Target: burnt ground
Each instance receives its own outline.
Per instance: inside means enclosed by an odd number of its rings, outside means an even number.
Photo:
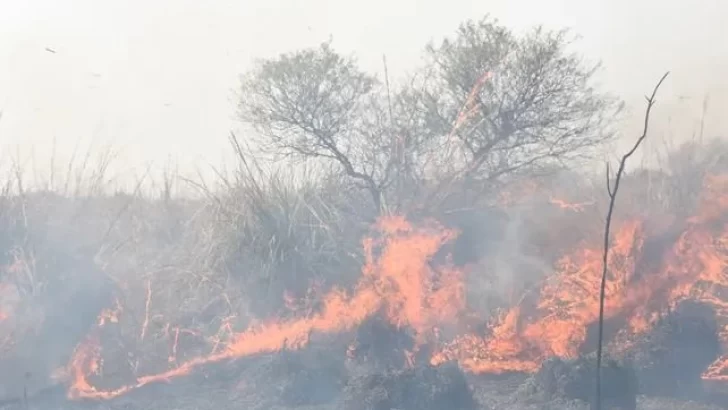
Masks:
[[[51,388],[32,395],[25,406],[22,402],[0,403],[0,410],[21,409],[58,410],[214,410],[236,409],[273,410],[552,410],[589,409],[585,398],[590,397],[593,386],[589,381],[595,367],[592,354],[571,360],[549,359],[535,375],[473,376],[462,373],[456,366],[446,365],[438,367],[420,366],[406,370],[401,359],[409,341],[403,334],[386,330],[374,322],[361,328],[356,337],[358,343],[355,359],[344,360],[350,341],[326,337],[299,351],[286,351],[206,366],[185,377],[140,388],[120,397],[104,401],[67,401],[64,387]],[[674,409],[728,409],[728,383],[706,384],[700,381],[700,372],[717,356],[714,318],[700,306],[685,304],[674,311],[649,334],[636,342],[633,351],[610,368],[617,373],[603,371],[603,391],[630,395],[632,406],[637,393],[637,409],[669,410]]]
[[[0,406],[2,410],[28,409],[45,410],[136,410],[148,409],[169,410],[224,410],[228,409],[283,410],[348,410],[352,408],[345,399],[345,390],[317,377],[312,377],[317,383],[309,383],[313,379],[297,376],[293,370],[290,374],[280,374],[282,369],[279,357],[271,355],[215,366],[185,378],[176,379],[169,383],[146,386],[114,399],[105,401],[68,401],[62,388],[47,390],[29,399],[27,407],[20,403],[8,403]],[[520,375],[504,376],[468,376],[467,380],[476,402],[474,409],[491,410],[548,410],[589,409],[588,405],[583,402],[556,398],[547,402],[524,393],[523,387],[529,380],[528,376]],[[728,408],[728,400],[721,404],[664,398],[639,396],[637,409],[654,410],[690,409],[707,410]],[[301,393],[314,397],[310,404],[299,400],[299,404],[291,405],[291,389],[301,389]],[[378,410],[383,407],[369,407]]]

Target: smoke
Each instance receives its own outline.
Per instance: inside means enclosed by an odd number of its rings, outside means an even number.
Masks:
[[[539,205],[533,204],[518,204],[505,210],[493,209],[485,211],[462,212],[454,217],[446,218],[459,233],[452,249],[455,262],[469,267],[466,283],[468,305],[485,320],[494,313],[496,308],[505,307],[514,302],[524,290],[536,283],[549,272],[549,261],[528,250],[528,240],[537,228],[531,222],[531,211]]]
[[[101,269],[97,266],[88,250],[84,250],[85,242],[91,239],[87,230],[93,223],[90,218],[76,224],[70,210],[79,211],[69,206],[68,200],[56,195],[36,194],[25,197],[16,197],[4,203],[2,215],[5,247],[1,249],[3,262],[0,266],[0,310],[7,318],[0,322],[0,379],[0,384],[4,389],[0,397],[7,398],[22,397],[24,388],[30,395],[58,383],[53,378],[61,376],[75,346],[82,340],[95,323],[99,312],[112,300],[111,285]]]
[[[3,371],[2,394],[14,398],[30,385],[32,392],[59,382],[50,377],[90,341],[98,343],[79,357],[87,360],[76,375],[89,384],[79,391],[104,397],[104,388],[119,389],[106,397],[123,394],[141,385],[205,371],[208,362],[302,347],[312,343],[331,343],[332,362],[347,360],[338,339],[315,342],[310,332],[368,338],[368,346],[359,348],[380,360],[369,372],[387,366],[408,366],[410,358],[423,365],[434,355],[424,349],[413,354],[411,347],[435,333],[443,344],[450,339],[465,340],[453,356],[471,371],[533,370],[547,354],[572,353],[587,337],[574,330],[592,324],[592,280],[598,277],[594,272],[593,244],[599,244],[603,217],[603,184],[591,184],[591,174],[562,173],[520,178],[498,188],[484,203],[455,203],[453,208],[468,209],[433,216],[458,235],[452,235],[438,225],[418,220],[411,229],[404,217],[394,217],[387,232],[365,231],[356,212],[362,201],[337,189],[322,190],[318,185],[305,186],[305,195],[279,178],[252,192],[253,182],[198,200],[118,195],[67,197],[45,193],[5,196],[2,211],[1,308],[9,318],[0,322],[0,336],[11,335],[16,344],[0,355]],[[645,222],[625,225],[618,249],[621,265],[618,282],[638,285],[610,295],[611,303],[624,302],[627,314],[666,305],[671,294],[687,291],[672,287],[670,280],[685,281],[678,268],[667,271],[667,281],[652,293],[642,289],[646,277],[638,270],[662,268],[662,263],[638,264],[643,258],[663,260],[674,244],[662,243],[655,252],[643,238],[663,228],[640,229],[656,218],[652,212],[664,203],[661,214],[692,218],[706,193],[722,194],[719,184],[674,190],[689,181],[695,184],[708,174],[725,172],[725,160],[719,142],[687,155],[669,157],[677,166],[665,170],[665,176],[685,175],[679,182],[649,185],[656,177],[637,172],[625,179],[625,200],[620,203],[619,220]],[[687,272],[700,272],[687,262],[701,255],[692,250],[669,261]],[[251,319],[246,308],[272,296],[286,301],[286,306],[269,304]],[[709,196],[706,221],[720,220],[721,201]],[[498,361],[488,356],[493,340],[512,350]],[[367,336],[365,320],[376,315],[386,325]],[[544,286],[547,278],[566,276],[564,292]],[[653,198],[671,198],[679,192],[693,200],[653,202]],[[316,375],[304,377],[307,390],[315,390]],[[553,313],[536,324],[530,313]],[[520,306],[506,320],[496,313]],[[697,232],[692,241],[708,244],[703,232]],[[256,256],[261,264],[243,264],[249,256]],[[648,328],[651,310],[639,317]],[[539,311],[542,300],[557,304]],[[478,367],[479,361],[498,365],[491,368]],[[644,299],[657,299],[654,304],[639,305]],[[292,289],[293,304],[284,292]],[[674,242],[680,235],[674,234],[665,240]],[[395,332],[408,334],[400,342]],[[103,311],[103,327],[96,321]],[[520,332],[531,324],[531,334]],[[446,274],[454,265],[457,275]]]
[[[466,282],[468,305],[478,313],[480,319],[484,322],[500,309],[504,309],[519,303],[524,295],[537,293],[544,280],[555,271],[555,263],[558,256],[572,249],[586,239],[596,239],[601,227],[599,221],[603,219],[598,201],[604,194],[592,188],[590,175],[579,175],[571,171],[559,170],[547,175],[528,177],[520,177],[505,186],[495,188],[485,204],[474,205],[467,203],[457,204],[454,208],[466,209],[443,215],[439,218],[458,232],[458,237],[447,251],[452,253],[454,262],[461,266],[467,266]]]

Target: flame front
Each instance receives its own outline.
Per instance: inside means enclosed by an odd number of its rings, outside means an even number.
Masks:
[[[697,213],[685,221],[674,241],[668,234],[651,236],[642,220],[628,220],[617,225],[610,250],[606,289],[605,318],[625,317],[626,326],[619,332],[623,335],[637,335],[650,330],[661,314],[687,299],[700,301],[712,305],[723,322],[722,341],[728,346],[728,226],[728,176],[712,176],[707,179]],[[512,371],[535,371],[543,360],[551,356],[574,357],[584,349],[589,327],[597,321],[599,310],[599,288],[602,266],[602,249],[598,247],[583,247],[557,260],[555,273],[541,286],[533,309],[524,309],[523,303],[511,308],[492,323],[486,336],[470,334],[461,336],[442,347],[432,360],[434,365],[449,360],[458,360],[464,369],[477,373],[498,373]],[[704,374],[704,378],[728,380],[728,356],[715,362]],[[664,242],[657,263],[649,263],[654,254],[646,255],[645,247],[648,242]]]
[[[415,228],[402,217],[383,218],[378,224],[379,237],[365,239],[364,244],[366,262],[361,280],[351,294],[337,288],[324,296],[322,310],[306,317],[286,321],[272,320],[234,335],[223,349],[213,349],[216,353],[191,359],[168,371],[152,375],[138,377],[135,383],[112,390],[99,390],[88,381],[90,376],[100,374],[103,370],[98,337],[90,337],[77,349],[70,363],[72,383],[68,394],[70,398],[112,398],[147,384],[188,374],[195,368],[204,364],[286,349],[297,349],[306,345],[312,332],[340,332],[352,329],[377,312],[382,312],[392,325],[412,328],[419,343],[424,343],[438,324],[455,320],[464,307],[462,271],[449,266],[440,266],[436,271],[428,263],[443,245],[454,237],[454,233],[434,223],[422,228]],[[110,311],[103,311],[99,326],[113,323],[117,313]]]
[[[135,360],[133,381],[112,389],[99,387],[105,379],[102,329],[119,325],[127,313],[118,299],[99,315],[96,326],[74,352],[67,369],[70,398],[112,398],[149,383],[165,381],[187,374],[204,364],[306,346],[314,333],[332,334],[354,330],[366,320],[377,314],[395,328],[406,329],[413,335],[414,346],[404,352],[406,365],[413,366],[421,347],[427,346],[434,366],[454,359],[467,371],[477,373],[534,372],[548,356],[572,357],[593,349],[590,334],[598,317],[599,282],[602,268],[601,238],[589,235],[553,261],[553,270],[544,281],[486,323],[483,331],[473,331],[477,315],[468,308],[465,268],[455,267],[441,251],[457,234],[433,221],[413,224],[402,216],[384,217],[375,225],[374,234],[363,241],[364,264],[360,280],[350,291],[335,288],[324,295],[312,290],[304,303],[286,295],[286,305],[297,314],[293,318],[271,319],[239,332],[234,330],[235,317],[224,318],[216,336],[207,339],[207,353],[189,357],[181,340],[186,336],[202,338],[200,332],[169,324],[163,328],[170,345],[163,364],[167,370],[147,375],[136,375],[140,357]],[[605,311],[606,318],[622,325],[608,340],[611,349],[626,349],[635,337],[651,330],[661,316],[686,299],[710,304],[715,310],[721,327],[720,336],[728,353],[728,174],[707,177],[696,211],[686,217],[672,217],[665,224],[648,215],[622,217],[615,221],[610,249]],[[154,323],[152,281],[145,284],[144,310],[133,333],[139,343],[152,340]],[[548,203],[571,217],[587,215],[593,202],[572,202],[551,196]],[[705,370],[704,379],[728,380],[728,356],[722,357]],[[468,268],[467,276],[493,275],[486,264]],[[464,332],[443,338],[444,327]],[[0,310],[0,326],[8,320],[7,312]],[[356,356],[353,344],[345,355]],[[315,308],[308,299],[319,300]]]

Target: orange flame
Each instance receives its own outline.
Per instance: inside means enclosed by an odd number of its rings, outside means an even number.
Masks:
[[[440,328],[446,325],[464,325],[464,319],[474,316],[467,311],[464,273],[446,261],[436,260],[443,245],[455,238],[455,233],[431,221],[415,227],[402,217],[386,217],[377,222],[375,235],[363,241],[365,260],[360,282],[349,292],[336,288],[322,296],[319,310],[307,299],[301,302],[286,294],[286,305],[303,316],[285,319],[272,319],[238,333],[233,330],[232,317],[224,320],[217,335],[210,339],[209,354],[188,359],[178,358],[180,335],[187,330],[171,325],[169,371],[138,377],[134,382],[116,389],[100,389],[91,380],[104,374],[99,332],[93,333],[76,350],[69,364],[72,381],[68,394],[70,398],[111,398],[147,384],[185,375],[204,364],[286,349],[297,349],[307,345],[313,333],[337,333],[354,329],[371,316],[379,313],[393,326],[412,330],[416,346],[404,352],[407,365],[412,366],[419,348],[428,344],[436,349],[429,360],[436,365],[455,359],[466,370],[474,373],[533,372],[550,356],[573,357],[590,348],[590,331],[598,317],[598,299],[602,251],[598,241],[583,243],[555,261],[553,273],[533,292],[523,297],[519,303],[503,311],[487,324],[485,332],[461,334],[448,341],[441,340]],[[635,336],[650,331],[660,317],[683,300],[697,300],[713,306],[720,320],[720,336],[728,352],[728,174],[707,177],[697,209],[690,217],[667,226],[656,227],[644,218],[628,218],[615,223],[609,257],[605,312],[606,318],[622,324],[620,330],[609,338],[610,348],[625,349]],[[728,356],[724,356],[711,365],[702,376],[706,379],[728,381]],[[99,315],[99,327],[117,324],[122,311],[118,300],[114,309],[106,310]],[[140,340],[148,334],[152,286],[148,282]],[[582,211],[587,204],[574,204],[552,198],[551,203],[566,210]],[[347,352],[348,357],[355,355],[356,346],[352,343]]]
[[[312,332],[338,332],[350,330],[381,309],[393,325],[412,328],[419,343],[424,343],[432,328],[443,322],[456,319],[456,315],[464,308],[463,288],[461,272],[448,266],[435,270],[428,263],[444,243],[452,239],[455,234],[433,223],[424,228],[416,229],[401,217],[383,218],[377,226],[382,238],[364,240],[366,263],[361,280],[351,295],[337,288],[325,295],[321,311],[307,317],[284,321],[272,320],[234,335],[230,343],[217,353],[191,359],[166,372],[137,378],[135,383],[113,390],[99,390],[89,382],[88,377],[102,371],[101,353],[97,338],[90,338],[76,350],[70,364],[73,381],[68,394],[69,398],[111,398],[147,384],[187,374],[196,367],[204,364],[261,353],[300,348],[306,345]]]
[[[627,327],[622,333],[638,334],[648,331],[662,312],[687,298],[711,304],[722,318],[728,318],[728,303],[723,295],[728,288],[728,223],[725,219],[728,214],[728,177],[709,177],[696,215],[688,220],[681,234],[673,245],[664,250],[659,264],[652,266],[640,257],[648,237],[642,222],[635,219],[617,225],[609,257],[610,268],[606,290],[605,318],[609,319],[625,315]],[[598,318],[598,288],[601,275],[601,248],[583,248],[557,261],[557,272],[542,285],[534,310],[525,310],[521,305],[513,307],[492,324],[489,336],[465,335],[444,346],[431,360],[435,365],[455,358],[465,369],[474,372],[534,371],[548,356],[575,357],[584,346],[588,329]],[[722,358],[707,370],[704,377],[710,379],[728,380],[728,358]],[[721,337],[728,346],[728,327],[724,327]]]
[[[587,206],[595,205],[593,201],[588,202],[576,203],[572,203],[564,199],[552,197],[550,199],[550,203],[560,208],[565,210],[569,210],[575,212],[580,212],[584,211]]]

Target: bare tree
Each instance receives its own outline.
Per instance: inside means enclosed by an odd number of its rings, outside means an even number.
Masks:
[[[427,65],[394,89],[359,69],[354,59],[338,55],[327,42],[316,48],[299,51],[259,62],[256,68],[244,76],[241,92],[240,117],[262,137],[262,147],[279,157],[334,160],[349,178],[369,192],[378,211],[388,208],[389,198],[419,197],[418,188],[446,194],[472,187],[471,191],[482,194],[488,182],[516,172],[542,170],[580,158],[613,135],[608,125],[621,106],[612,98],[595,90],[592,78],[598,67],[586,65],[577,55],[567,51],[570,42],[565,32],[549,32],[539,28],[519,37],[487,17],[477,22],[469,21],[461,25],[454,38],[426,48]]]
[[[598,64],[588,65],[579,55],[569,51],[572,41],[566,31],[551,32],[539,27],[520,37],[487,16],[478,21],[467,21],[460,26],[455,36],[444,40],[437,45],[430,44],[427,49],[431,79],[421,100],[431,136],[451,155],[444,159],[466,183],[482,187],[484,182],[518,171],[532,172],[566,164],[587,154],[615,135],[610,125],[623,106],[614,98],[596,90],[593,77],[599,68]]]
[[[332,50],[328,43],[324,43],[320,47],[282,55],[276,59],[259,62],[256,68],[243,79],[240,107],[241,120],[253,126],[265,139],[262,148],[282,157],[325,158],[338,162],[346,174],[370,192],[376,207],[381,206],[381,186],[375,179],[375,171],[362,166],[367,162],[356,161],[362,154],[362,143],[368,142],[360,134],[364,131],[362,113],[369,111],[371,121],[380,120],[381,112],[373,102],[373,90],[377,83],[375,78],[359,70],[354,59],[343,57]]]

